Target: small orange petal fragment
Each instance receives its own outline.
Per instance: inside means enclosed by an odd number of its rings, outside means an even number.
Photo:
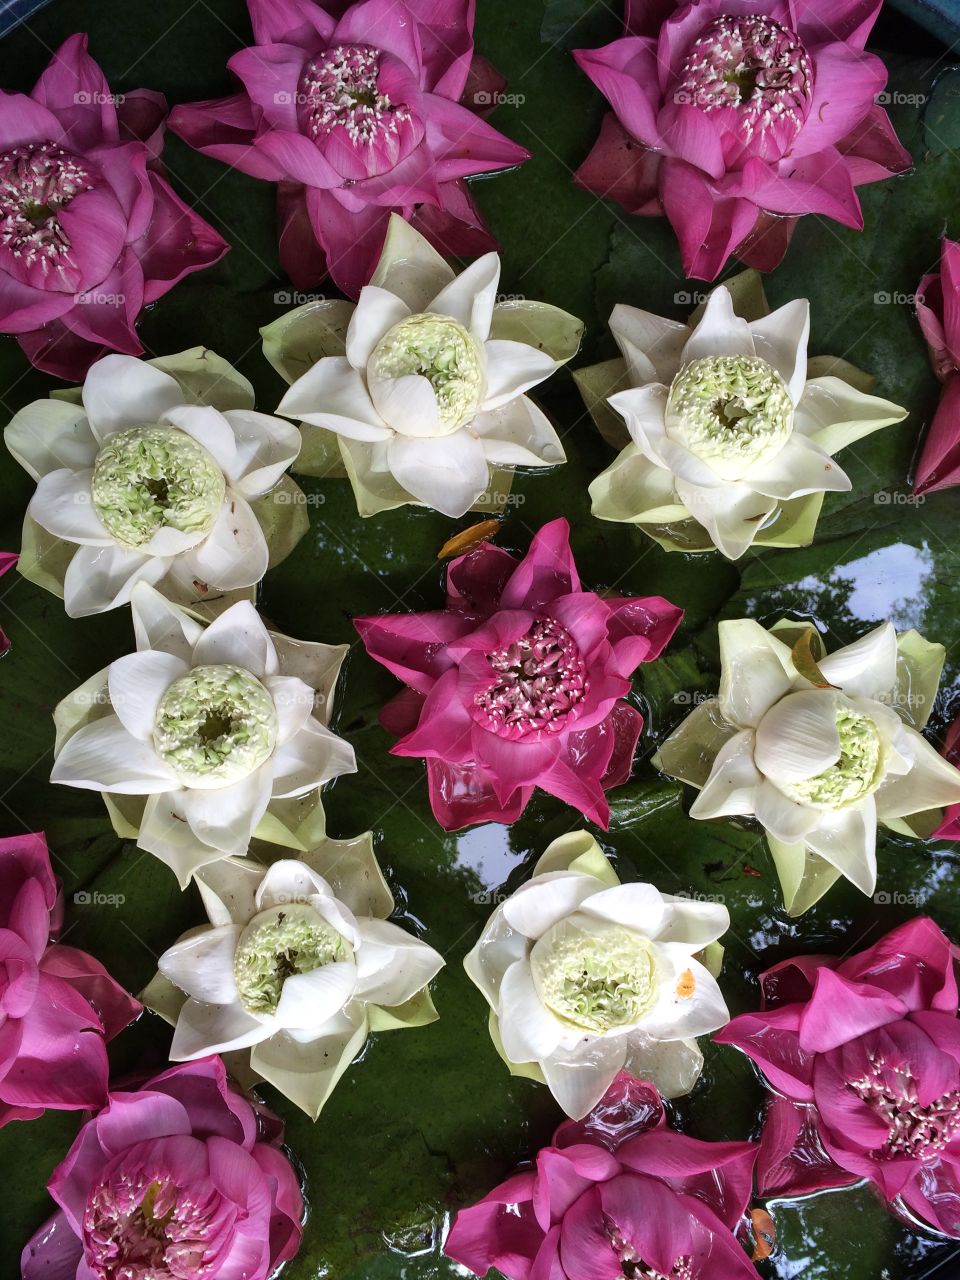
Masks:
[[[496,519],[489,519],[480,522],[456,534],[444,543],[437,556],[439,560],[462,554],[482,542],[488,540],[494,536],[499,528],[501,522]]]
[[[768,1258],[773,1253],[776,1242],[776,1226],[774,1220],[766,1210],[761,1208],[754,1208],[750,1210],[752,1230],[755,1242],[752,1257],[754,1262]]]

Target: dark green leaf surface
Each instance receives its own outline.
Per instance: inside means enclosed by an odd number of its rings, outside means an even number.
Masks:
[[[877,393],[911,407],[911,417],[840,455],[854,491],[827,498],[815,548],[750,554],[735,567],[716,557],[669,556],[634,530],[592,520],[585,485],[613,456],[587,417],[569,374],[558,376],[543,401],[564,432],[570,463],[552,476],[518,477],[500,542],[521,551],[544,519],[567,515],[582,576],[593,587],[667,596],[686,609],[685,625],[663,661],[641,671],[635,690],[648,719],[633,780],[614,795],[611,832],[601,837],[623,878],[652,878],[662,890],[720,896],[733,917],[721,983],[735,1012],[752,1007],[758,970],[790,953],[855,950],[921,909],[960,935],[960,865],[953,847],[886,837],[879,846],[881,899],[868,901],[843,882],[799,922],[784,916],[774,869],[759,836],[728,823],[694,823],[684,815],[689,798],[648,764],[655,743],[688,712],[694,693],[716,688],[716,618],[749,615],[770,623],[788,610],[815,617],[836,646],[887,616],[947,644],[947,675],[931,728],[935,735],[960,708],[960,493],[908,503],[907,471],[938,394],[908,298],[937,259],[939,234],[959,235],[960,78],[932,64],[893,58],[893,89],[908,97],[934,93],[926,114],[907,101],[892,112],[917,161],[914,173],[864,191],[867,231],[861,235],[812,218],[800,226],[784,265],[765,282],[772,306],[805,294],[813,303],[811,352],[838,355],[877,375]],[[433,990],[441,1021],[421,1030],[374,1035],[314,1126],[267,1088],[306,1176],[310,1208],[302,1254],[287,1270],[290,1280],[402,1280],[463,1274],[438,1254],[445,1215],[479,1196],[548,1138],[560,1115],[545,1088],[509,1077],[488,1039],[486,1007],[460,967],[490,909],[490,891],[520,883],[548,841],[580,823],[560,802],[538,796],[521,823],[444,836],[430,816],[421,763],[392,757],[376,714],[395,683],[355,646],[345,676],[338,727],[356,747],[361,774],[341,780],[326,797],[331,834],[348,837],[370,826],[405,920],[448,958]],[[580,364],[613,355],[605,317],[619,300],[684,319],[705,287],[683,280],[673,236],[665,221],[633,219],[572,186],[570,178],[596,134],[604,105],[570,58],[570,49],[616,37],[620,12],[580,0],[479,0],[477,47],[505,72],[519,104],[499,107],[493,123],[535,154],[522,169],[475,183],[478,198],[503,247],[502,291],[548,301],[581,316],[588,325]],[[11,573],[0,585],[0,615],[14,646],[0,668],[0,808],[3,834],[45,828],[67,893],[67,939],[90,950],[135,992],[154,974],[156,956],[201,915],[195,890],[182,894],[165,866],[113,836],[97,796],[49,786],[53,704],[132,643],[128,613],[70,622],[58,601]],[[293,555],[262,584],[261,609],[276,628],[309,639],[353,642],[352,614],[437,608],[443,580],[435,554],[459,524],[411,508],[361,522],[346,481],[304,480],[312,527]],[[273,410],[283,387],[260,353],[257,330],[299,301],[277,269],[272,190],[170,141],[166,156],[176,188],[221,227],[235,249],[218,267],[180,286],[146,315],[141,333],[152,355],[205,343],[238,366],[256,384],[259,408]],[[58,1],[1,46],[4,88],[28,88],[66,35],[85,28],[115,92],[140,86],[164,90],[172,103],[228,93],[227,57],[250,39],[242,0]],[[763,1273],[784,1280],[901,1280],[930,1273],[951,1253],[896,1224],[866,1188],[774,1207],[780,1249]],[[77,1117],[52,1115],[0,1133],[0,1162],[6,1171],[0,1245],[3,1275],[15,1275],[18,1250],[51,1209],[43,1184],[77,1129]],[[758,1133],[763,1094],[744,1057],[706,1044],[707,1068],[694,1094],[673,1109],[677,1124],[704,1138],[740,1138]],[[163,1067],[171,1033],[147,1015],[111,1049],[116,1076]],[[0,399],[5,417],[52,387],[5,338],[0,346]],[[10,458],[0,459],[0,547],[15,549],[31,484]]]

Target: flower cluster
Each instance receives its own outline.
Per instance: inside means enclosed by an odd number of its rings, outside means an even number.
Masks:
[[[955,486],[960,480],[960,346],[960,243],[944,238],[941,247],[940,271],[925,275],[918,286],[916,311],[927,345],[932,368],[943,386],[938,407],[928,430],[916,469],[913,493],[920,495]]]

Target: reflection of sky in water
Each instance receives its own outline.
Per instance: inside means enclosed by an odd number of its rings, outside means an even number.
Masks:
[[[880,622],[889,619],[899,629],[915,627],[921,630],[927,603],[925,591],[934,574],[934,557],[925,543],[918,547],[901,543],[878,549],[861,558],[850,561],[822,577],[812,575],[799,580],[795,585],[798,592],[821,594],[826,589],[836,592],[840,600],[854,617],[868,621]]]
[[[511,850],[508,826],[498,823],[488,823],[465,832],[457,837],[457,863],[474,871],[485,888],[494,888],[502,884],[519,862],[518,855]]]

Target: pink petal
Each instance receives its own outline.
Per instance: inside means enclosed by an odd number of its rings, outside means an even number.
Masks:
[[[381,708],[379,719],[382,726],[388,733],[398,737],[412,732],[419,720],[425,700],[425,696],[409,688],[404,688]]]
[[[125,92],[123,100],[117,104],[117,113],[120,141],[133,140],[142,143],[146,148],[149,158],[153,161],[158,160],[163,147],[164,129],[168,108],[166,99],[162,93],[144,89]]]
[[[375,46],[386,53],[391,54],[405,64],[420,80],[422,53],[418,35],[418,24],[410,20],[403,0],[362,0],[349,6],[338,22],[330,38],[331,45],[355,43],[369,44],[372,32],[376,34]]]
[[[684,161],[715,179],[722,177],[727,167],[721,133],[708,114],[696,106],[683,103],[668,103],[660,113],[657,123],[663,147],[668,154]]]
[[[897,927],[872,946],[842,962],[836,971],[848,979],[872,984],[874,988],[887,990],[900,999],[911,1010],[930,1009],[955,1013],[958,1005],[955,962],[960,952],[929,917],[919,917]]]
[[[144,1007],[112,978],[100,962],[86,952],[58,943],[48,948],[40,964],[41,972],[66,981],[91,1004],[103,1027],[105,1038],[110,1040],[139,1017]]]
[[[447,608],[474,615],[487,616],[497,609],[506,584],[519,562],[507,551],[490,543],[486,543],[450,562],[447,571]]]
[[[955,362],[960,364],[960,243],[945,238],[941,244],[941,269],[940,280],[942,300],[942,309],[945,343]]]
[[[757,1164],[757,1186],[762,1197],[782,1196],[791,1197],[849,1185],[857,1180],[857,1175],[841,1168],[825,1153],[817,1126],[816,1109],[808,1105],[798,1104],[773,1093],[767,1102]]]
[[[952,487],[960,481],[960,376],[953,374],[946,381],[933,419],[925,437],[914,479],[914,493],[920,495]]]
[[[662,97],[657,70],[656,47],[654,41],[645,38],[625,37],[596,50],[573,50],[573,56],[578,65],[608,100],[619,122],[631,137],[651,147],[657,147],[661,140],[657,119]],[[702,112],[696,112],[705,120]]]
[[[73,332],[60,320],[56,320],[39,329],[18,335],[18,342],[32,364],[47,373],[72,383],[81,382],[92,363],[104,354],[103,344],[88,341]],[[134,332],[129,329],[125,345],[121,348],[126,354],[139,355],[143,350]]]
[[[753,1060],[774,1088],[778,1089],[796,1101],[811,1101],[813,1096],[812,1073],[816,1059],[801,1049],[797,1032],[798,1014],[794,1005],[757,1014],[749,1013],[733,1018],[729,1024],[713,1035],[714,1043],[735,1045]]]
[[[41,833],[32,833],[0,839],[0,881],[4,889],[0,897],[0,928],[11,928],[11,908],[20,887],[29,882],[35,882],[42,889],[42,898],[48,918],[57,898],[57,888],[45,836]],[[3,571],[7,571],[15,560],[14,556],[4,566]]]
[[[743,197],[760,208],[780,214],[821,213],[860,231],[863,226],[862,214],[848,167],[837,148],[829,147],[794,164],[788,176],[780,176],[760,160],[754,159],[747,161],[740,175],[728,175],[723,184],[723,190],[729,195]]]
[[[164,179],[152,172],[150,178],[154,196],[153,217],[143,240],[133,247],[139,255],[144,279],[144,305],[149,304],[165,294],[184,277],[218,262],[229,250],[229,243],[191,207],[182,201]]]
[[[666,159],[660,165],[658,179],[663,208],[677,235],[686,274],[694,278],[710,280],[715,279],[729,258],[752,230],[759,213],[753,198],[721,198],[704,177],[683,161]],[[761,161],[755,161],[757,165],[766,171]]]
[[[281,266],[298,289],[309,289],[319,284],[327,275],[326,257],[314,234],[308,215],[304,187],[299,183],[281,182],[277,190],[277,216],[279,232],[279,253]]]
[[[537,1156],[537,1173],[533,1195],[533,1206],[537,1221],[545,1233],[552,1225],[559,1222],[577,1199],[594,1184],[615,1176],[621,1169],[620,1161],[601,1147],[585,1144],[562,1149],[544,1147]]]
[[[89,1003],[65,981],[41,972],[36,998],[28,1014],[22,1021],[22,1039],[17,1060],[0,1081],[0,1099],[12,1105],[58,1109],[97,1108],[106,1098],[108,1065],[99,1022]]]
[[[261,1141],[253,1147],[251,1154],[266,1177],[273,1207],[269,1238],[269,1252],[272,1265],[276,1266],[290,1259],[298,1252],[303,1234],[304,1201],[296,1175],[290,1162],[283,1153]]]
[[[611,1248],[606,1228],[606,1209],[601,1203],[601,1187],[595,1187],[581,1196],[566,1214],[561,1225],[559,1251],[563,1275],[569,1280],[622,1280],[623,1273],[619,1259]],[[676,1253],[667,1268],[667,1274],[672,1268]]]
[[[874,55],[859,52],[833,40],[817,49],[810,50],[814,65],[813,93],[806,122],[790,148],[791,158],[807,156],[836,145],[863,121],[874,104],[876,95],[881,92],[886,82],[886,66]]]
[[[574,175],[575,184],[601,197],[615,200],[632,213],[644,216],[657,216],[662,212],[658,187],[658,175],[661,159],[660,154],[636,142],[623,128],[613,113],[609,113],[602,119],[600,133],[591,151]]]
[[[533,787],[519,788],[504,804],[498,799],[490,773],[485,767],[474,763],[455,765],[433,758],[427,761],[428,792],[434,817],[444,830],[452,831],[481,822],[494,821],[508,824],[518,820],[533,793]]]
[[[459,1211],[444,1244],[444,1254],[474,1271],[479,1276],[485,1275],[492,1266],[513,1280],[528,1280],[530,1269],[545,1236],[537,1224],[530,1207],[525,1204],[518,1214],[510,1211],[503,1204],[487,1200]]]
[[[0,333],[19,334],[56,320],[74,305],[74,298],[71,293],[43,289],[14,279],[4,271],[0,269]]]
[[[254,117],[258,119],[258,130],[265,128],[299,134],[298,97],[305,59],[303,49],[293,44],[262,44],[240,50],[229,59],[227,66],[241,82],[255,108]]]
[[[836,144],[838,151],[844,156],[849,174],[855,186],[884,179],[894,174],[905,172],[911,168],[913,163],[911,155],[899,141],[884,107],[875,104],[861,122],[852,129],[850,133]]]
[[[309,139],[299,132],[278,128],[273,128],[255,137],[254,146],[259,154],[267,157],[281,180],[300,183],[308,187],[327,189],[341,186],[342,179],[337,170]]]
[[[564,735],[544,736],[540,741],[524,740],[510,741],[484,729],[473,721],[472,744],[473,758],[486,769],[501,804],[507,805],[515,792],[535,785],[550,789],[546,784],[558,766],[557,759],[563,745],[558,739]]]
[[[348,211],[332,192],[308,188],[306,195],[307,210],[314,233],[326,256],[329,273],[334,282],[347,296],[355,299],[372,275],[382,249],[390,210],[371,205],[356,211]]]
[[[604,603],[609,611],[607,629],[618,672],[628,677],[640,663],[654,660],[658,658],[675,633],[683,618],[683,610],[661,597],[622,597],[605,599]]]
[[[644,723],[642,715],[624,700],[614,706],[605,722],[591,732],[601,732],[612,736],[612,744],[608,761],[600,779],[602,787],[606,790],[622,785],[629,779],[640,734]]]
[[[36,1231],[24,1248],[20,1259],[22,1280],[77,1280],[83,1257],[83,1247],[80,1239],[63,1213],[58,1211]]]
[[[23,143],[50,141],[59,141],[63,132],[57,116],[27,95],[0,91],[0,150],[10,150]]]
[[[530,158],[530,151],[513,142],[465,107],[438,95],[425,95],[423,104],[426,126],[425,142],[432,154],[432,172],[437,182],[451,182],[466,177],[508,168],[522,163]]]
[[[601,784],[596,777],[582,775],[574,771],[562,760],[558,760],[548,771],[537,778],[538,786],[581,812],[585,818],[606,830],[609,822],[609,806]]]
[[[438,205],[424,203],[419,206],[408,220],[443,256],[465,258],[480,256],[486,252],[498,250],[499,246],[486,224],[465,181],[439,183],[437,189]]]
[[[465,99],[465,105],[471,105],[470,84],[489,89],[492,83],[491,72],[500,88],[505,82],[486,60],[475,55],[473,49],[474,0],[406,0],[406,7],[417,19],[425,88],[454,100]]]
[[[88,53],[88,35],[78,33],[69,37],[53,55],[50,63],[40,77],[31,96],[57,117],[63,132],[60,141],[67,148],[82,153],[105,142],[115,143],[119,136],[116,105],[108,83],[100,67]]]
[[[276,164],[267,154],[256,149],[253,144],[256,130],[256,123],[249,98],[243,93],[224,98],[176,105],[170,113],[168,126],[174,133],[200,152],[222,161],[253,177],[276,181],[283,177]]]
[[[677,1191],[700,1198],[731,1231],[735,1230],[752,1197],[754,1168],[759,1148],[752,1142],[712,1142],[699,1140],[664,1128],[643,1134],[624,1144],[617,1152],[618,1159],[627,1168],[661,1178]]]
[[[104,350],[114,350],[129,354],[137,354],[141,348],[133,326],[143,304],[143,283],[141,266],[134,251],[128,247],[123,253],[117,267],[108,274],[96,289],[87,294],[78,295],[75,306],[62,317],[61,324],[77,337],[90,344],[93,351],[103,355]]]
[[[960,1238],[960,1172],[956,1157],[946,1153],[943,1158],[926,1166],[902,1188],[900,1195],[907,1207],[922,1221],[929,1223],[934,1229],[955,1239]]]
[[[149,154],[141,142],[130,142],[92,148],[88,154],[106,179],[119,204],[126,222],[125,241],[137,240],[145,231],[153,211],[154,199],[147,167]]]
[[[798,219],[761,210],[751,232],[737,247],[735,253],[737,259],[745,265],[764,272],[774,270],[784,258]]]
[[[330,15],[333,9],[331,3],[322,8],[312,0],[248,0],[248,6],[256,44],[262,45],[276,42],[298,44],[307,52],[329,43],[335,24]]]
[[[559,518],[543,526],[534,537],[528,551],[505,586],[500,603],[502,608],[537,609],[561,595],[580,590],[580,583],[569,542],[570,527],[565,519]]]
[[[599,1197],[604,1213],[640,1254],[649,1267],[668,1275],[677,1257],[694,1253],[695,1228],[683,1200],[671,1188],[655,1178],[629,1172],[600,1186]],[[567,1258],[567,1240],[564,1232],[563,1256],[572,1280],[580,1280],[579,1273],[571,1270]]]
[[[894,1021],[907,1011],[907,1006],[897,998],[865,983],[852,982],[825,966],[819,971],[813,995],[800,1016],[799,1045],[803,1053],[824,1053],[879,1027]]]
[[[799,21],[796,28],[805,42],[810,45],[825,41],[839,40],[848,41],[856,47],[861,48],[873,26],[881,6],[880,0],[805,0],[799,10]]]
[[[468,764],[476,757],[472,741],[475,724],[457,692],[459,673],[454,669],[449,669],[436,680],[423,705],[418,725],[391,748],[391,755],[442,759],[450,763]]]
[[[402,681],[424,694],[429,694],[435,682],[453,664],[446,652],[445,646],[461,637],[470,629],[470,623],[459,615],[444,610],[429,613],[354,618],[354,624],[368,653]]]

